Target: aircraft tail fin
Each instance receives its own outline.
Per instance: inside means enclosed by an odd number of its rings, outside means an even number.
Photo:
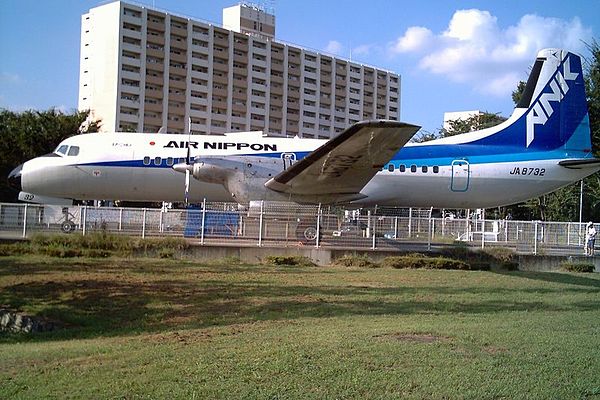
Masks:
[[[525,119],[526,143],[527,148],[546,150],[551,150],[562,148],[567,151],[591,152],[591,137],[581,58],[577,55],[564,50],[554,49],[544,49],[539,52],[521,99],[515,111],[519,109],[526,109]]]
[[[480,131],[468,133],[461,139],[456,136],[448,141],[491,146],[513,146],[517,152],[551,152],[561,158],[578,158],[591,157],[591,136],[581,57],[575,54],[562,49],[544,49],[539,52],[529,77],[522,97],[508,120],[498,126]]]

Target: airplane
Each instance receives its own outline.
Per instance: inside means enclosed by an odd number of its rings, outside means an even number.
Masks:
[[[215,201],[234,201],[244,205],[256,199],[321,204],[341,203],[359,207],[367,205],[448,208],[486,208],[512,204],[543,195],[597,172],[600,168],[600,160],[593,157],[581,57],[562,49],[544,49],[538,53],[521,100],[508,120],[491,128],[421,143],[408,143],[420,127],[402,122],[385,120],[363,121],[355,124],[330,140],[266,137],[260,132],[229,133],[224,136],[138,133],[96,133],[73,136],[61,142],[53,153],[30,160],[14,169],[7,178],[11,186],[21,191],[19,200],[66,205],[74,200],[107,200],[188,202]]]

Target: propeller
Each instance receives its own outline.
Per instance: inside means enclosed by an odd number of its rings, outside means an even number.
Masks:
[[[185,173],[184,201],[185,208],[187,208],[189,204],[189,199],[190,177],[193,170],[193,166],[191,154],[191,148],[190,144],[191,136],[191,118],[190,118],[188,135],[187,148],[186,153],[185,162],[176,163],[172,167],[175,171]]]
[[[190,159],[190,151],[189,144],[188,144],[186,160],[186,166],[189,167],[185,169],[185,192],[184,203],[186,208],[188,207],[189,201],[189,197],[190,175],[190,166],[191,168]]]
[[[185,189],[184,202],[186,209],[189,204],[189,194],[191,163],[191,148],[190,144],[191,134],[191,117],[189,117],[188,122],[188,133],[187,150],[186,159],[185,180]]]

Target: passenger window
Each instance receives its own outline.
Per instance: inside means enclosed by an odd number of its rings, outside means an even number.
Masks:
[[[422,171],[423,173],[427,173],[428,171],[428,167],[426,166],[422,166]]]
[[[439,166],[434,166],[433,169],[433,173],[439,173]]]
[[[404,164],[401,164],[399,167],[400,172],[405,172],[406,168]]]
[[[417,166],[415,165],[411,165],[411,172],[415,173],[417,169]]]
[[[168,157],[167,160],[167,164],[168,166],[172,166],[174,164],[174,160],[173,157]]]
[[[68,156],[77,156],[79,153],[79,147],[77,146],[71,146],[68,151]]]
[[[145,156],[143,160],[143,164],[146,165],[150,165],[150,158],[149,156]]]
[[[388,170],[389,172],[393,172],[394,170],[394,166],[393,164],[389,164],[388,166]]]
[[[155,157],[154,162],[155,165],[161,165],[161,161],[162,161],[161,157]]]

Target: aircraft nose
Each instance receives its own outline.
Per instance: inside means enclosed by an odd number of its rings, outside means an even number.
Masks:
[[[21,173],[23,165],[24,164],[22,164],[12,170],[8,176],[8,182],[9,186],[19,191],[23,190],[22,189],[21,182]]]

